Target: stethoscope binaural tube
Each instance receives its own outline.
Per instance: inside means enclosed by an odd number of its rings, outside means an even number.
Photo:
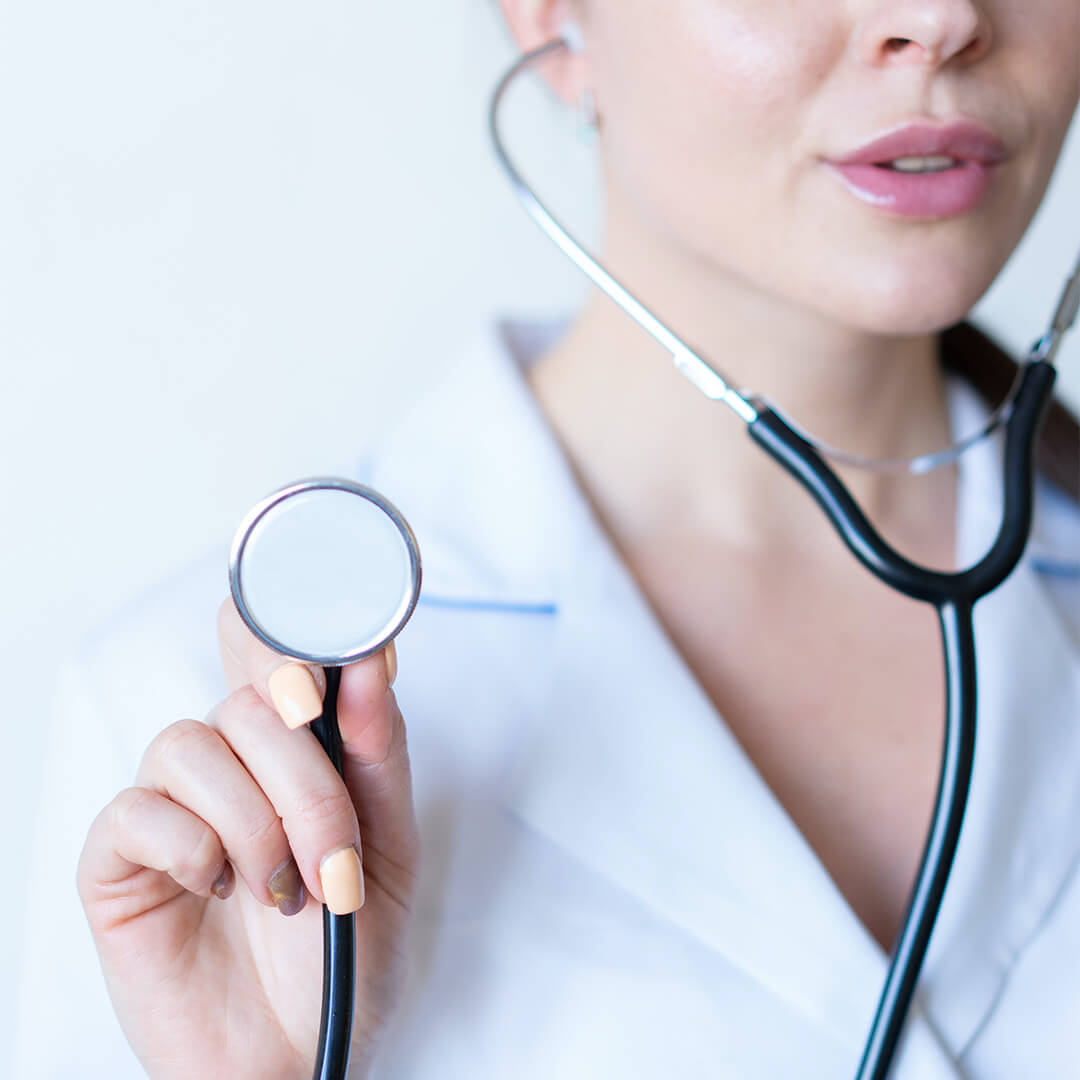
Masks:
[[[839,451],[803,433],[764,400],[734,386],[726,376],[704,360],[582,247],[546,208],[512,162],[499,133],[498,106],[512,80],[532,62],[560,48],[581,49],[572,36],[547,43],[519,57],[499,81],[490,99],[489,128],[497,158],[525,210],[569,259],[671,354],[676,369],[709,398],[725,404],[746,424],[750,436],[813,496],[856,559],[884,583],[913,598],[933,605],[939,617],[945,660],[947,697],[942,761],[932,818],[914,884],[855,1080],[885,1080],[903,1027],[947,883],[960,834],[971,778],[975,744],[977,692],[973,605],[1007,578],[1023,554],[1030,532],[1033,501],[1033,445],[1051,399],[1056,373],[1052,363],[1062,338],[1080,313],[1080,262],[1068,280],[1049,330],[1032,346],[1007,395],[982,426],[945,449],[910,459],[871,459]],[[1001,425],[1006,427],[1002,523],[993,546],[976,565],[955,573],[936,572],[910,562],[888,545],[868,520],[824,458],[863,469],[921,474],[955,460]]]
[[[1050,402],[1056,375],[1053,366],[1040,359],[1023,365],[1020,384],[1006,427],[1003,512],[999,531],[991,548],[977,564],[961,572],[947,573],[921,568],[895,551],[872,526],[839,479],[815,449],[770,408],[764,407],[748,426],[749,435],[811,493],[854,556],[881,581],[912,598],[932,604],[937,611],[943,639],[947,691],[942,763],[931,823],[900,933],[894,945],[887,975],[856,1077],[860,1080],[884,1080],[892,1061],[945,890],[960,835],[971,778],[975,746],[977,685],[973,616],[974,603],[1006,580],[1023,553],[1030,532],[1033,504],[1033,443]]]

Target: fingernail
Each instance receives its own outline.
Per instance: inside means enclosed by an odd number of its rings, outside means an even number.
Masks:
[[[323,704],[314,677],[305,665],[297,663],[285,663],[269,676],[268,685],[274,706],[288,727],[294,729],[315,719],[322,714]]]
[[[283,915],[290,916],[296,914],[304,907],[306,895],[302,879],[294,859],[290,857],[271,875],[267,885],[275,904]]]
[[[391,641],[384,650],[386,665],[386,670],[388,686],[392,686],[396,677],[397,671],[397,662],[395,642]]]
[[[362,866],[359,854],[354,847],[348,847],[328,855],[323,859],[320,869],[320,880],[326,904],[332,913],[339,915],[348,914],[360,909],[364,902],[364,883]]]
[[[219,898],[223,900],[227,899],[232,892],[235,884],[235,874],[232,866],[230,862],[226,859],[223,870],[211,887],[213,893]]]

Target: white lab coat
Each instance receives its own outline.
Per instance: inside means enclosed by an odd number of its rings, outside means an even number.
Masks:
[[[522,365],[564,327],[564,320],[500,322],[491,316],[435,384],[399,418],[354,475],[386,494],[411,522],[422,552],[421,602],[398,640],[400,671],[395,689],[407,723],[423,852],[410,980],[373,1075],[390,1080],[626,1080],[655,1077],[836,1080],[853,1076],[886,970],[886,959],[730,733],[666,635],[590,509],[522,376]],[[1080,1076],[1080,511],[1041,482],[1029,551],[1008,581],[975,609],[981,697],[974,778],[957,858],[894,1071],[895,1080],[1008,1080]],[[226,591],[227,536],[207,556],[118,616],[73,657],[61,677],[41,823],[51,854],[36,865],[30,887],[15,1076],[121,1079],[142,1074],[115,1021],[75,890],[74,868],[91,818],[133,775],[154,733],[182,715],[203,716],[223,695],[213,616]],[[958,546],[962,564],[980,557],[999,524],[1001,439],[995,437],[960,459]],[[953,433],[970,430],[986,412],[972,391],[949,380]]]

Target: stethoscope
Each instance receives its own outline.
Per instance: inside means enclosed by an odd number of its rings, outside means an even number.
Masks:
[[[948,683],[943,758],[935,804],[921,862],[857,1074],[857,1080],[884,1080],[890,1067],[948,879],[961,828],[971,776],[975,740],[976,684],[973,607],[1010,575],[1025,549],[1031,522],[1033,494],[1033,443],[1050,400],[1056,373],[1052,361],[1080,306],[1080,262],[1067,284],[1049,330],[1031,348],[1007,396],[981,428],[942,451],[907,459],[868,459],[827,446],[801,431],[761,396],[739,390],[642,305],[575,241],[545,208],[511,162],[498,132],[498,109],[507,87],[529,64],[559,48],[581,49],[580,38],[569,30],[565,35],[521,56],[499,81],[490,102],[490,131],[498,158],[526,210],[568,257],[672,354],[676,368],[710,399],[724,402],[746,424],[749,435],[811,493],[854,556],[886,585],[936,608],[942,633]],[[325,708],[310,727],[340,774],[344,771],[336,708],[341,667],[379,651],[401,631],[418,603],[422,565],[416,538],[400,511],[384,496],[368,486],[336,477],[317,477],[292,483],[268,495],[249,511],[236,531],[229,557],[229,587],[241,617],[256,636],[279,653],[326,668]],[[995,542],[979,564],[956,574],[916,566],[889,546],[874,529],[825,459],[863,468],[923,473],[952,461],[999,426],[1005,426],[1003,519]],[[322,1008],[314,1080],[339,1080],[347,1074],[355,998],[355,914],[335,915],[323,904],[324,943]]]
[[[676,368],[708,398],[723,402],[744,422],[751,437],[809,491],[855,557],[881,581],[905,595],[934,605],[941,628],[947,677],[947,705],[942,765],[933,813],[918,872],[856,1077],[860,1080],[885,1080],[910,1004],[950,871],[961,828],[974,757],[976,713],[976,676],[973,605],[1007,579],[1023,553],[1030,531],[1033,495],[1033,444],[1051,397],[1056,374],[1053,362],[1063,336],[1076,319],[1080,301],[1080,260],[1067,283],[1049,330],[1032,346],[1006,398],[981,427],[944,450],[910,459],[871,459],[832,448],[800,430],[763,397],[732,387],[731,380],[711,366],[591,257],[543,205],[511,161],[500,136],[497,113],[506,89],[529,64],[562,47],[577,53],[584,48],[579,29],[569,23],[558,38],[520,57],[499,81],[490,104],[489,129],[497,155],[525,209],[554,243],[601,289],[671,353]],[[964,572],[945,573],[920,567],[899,554],[877,533],[825,459],[866,469],[923,473],[953,461],[1003,423],[1005,430],[1003,518],[996,540],[981,561]]]

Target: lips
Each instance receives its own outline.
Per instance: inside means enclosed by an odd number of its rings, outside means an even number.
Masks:
[[[830,160],[834,165],[865,165],[884,164],[900,157],[943,155],[962,161],[974,161],[986,165],[997,164],[1006,158],[1007,150],[1003,141],[987,128],[973,122],[964,121],[941,127],[919,124],[905,125],[843,156]]]
[[[995,168],[969,159],[950,169],[933,173],[902,173],[873,164],[829,165],[830,169],[841,179],[848,191],[861,201],[893,216],[926,219],[942,219],[966,213],[978,207],[990,192]]]
[[[941,127],[919,124],[905,125],[841,157],[824,162],[850,192],[861,201],[893,216],[926,219],[941,219],[966,213],[976,208],[988,195],[999,164],[1008,156],[1004,142],[982,125],[964,121]],[[918,173],[897,171],[886,166],[897,158],[943,156],[954,159],[955,165],[942,171]]]

